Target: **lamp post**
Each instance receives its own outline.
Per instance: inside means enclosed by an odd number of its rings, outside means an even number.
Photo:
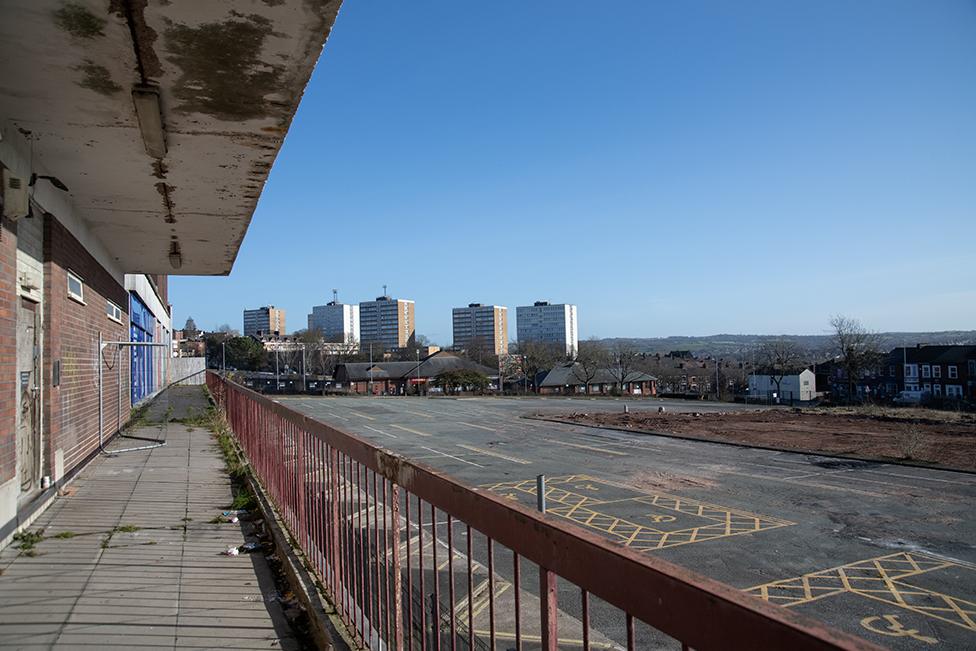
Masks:
[[[369,379],[368,384],[368,392],[371,396],[373,392],[373,364],[372,341],[369,344],[369,365],[370,363],[368,374]]]
[[[420,350],[418,347],[417,351],[417,379],[416,377],[417,385],[417,392],[418,398],[420,395],[420,381],[421,383],[420,376]]]
[[[222,372],[226,372],[226,341],[222,341]]]

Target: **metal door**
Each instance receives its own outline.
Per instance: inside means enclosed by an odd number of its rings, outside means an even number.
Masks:
[[[40,412],[39,408],[40,386],[40,329],[38,304],[21,297],[18,310],[17,331],[18,408],[16,445],[17,455],[17,475],[20,479],[22,492],[29,492],[37,487],[40,473]]]

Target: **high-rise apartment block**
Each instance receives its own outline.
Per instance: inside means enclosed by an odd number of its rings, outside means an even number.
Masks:
[[[360,339],[360,310],[359,305],[351,304],[344,304],[334,300],[325,305],[313,306],[312,313],[308,315],[308,327],[309,331],[318,330],[326,341],[348,343],[357,343]]]
[[[551,304],[546,301],[538,301],[530,306],[518,306],[516,314],[517,318],[517,336],[519,343],[531,341],[564,345],[567,355],[575,356],[578,346],[577,306],[568,304]]]
[[[479,303],[472,303],[465,307],[454,308],[452,312],[453,318],[453,346],[457,349],[465,349],[476,344],[482,346],[485,350],[489,350],[495,355],[502,355],[508,353],[508,340],[507,307],[492,305],[483,305]]]
[[[285,334],[285,310],[276,308],[272,305],[243,311],[243,336],[252,336],[278,334]]]
[[[415,339],[415,306],[413,300],[397,299],[384,295],[373,301],[359,303],[360,331],[361,346],[371,343],[381,345],[384,349],[389,350],[406,347]]]

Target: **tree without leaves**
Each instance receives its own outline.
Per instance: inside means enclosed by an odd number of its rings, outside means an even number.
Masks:
[[[867,372],[876,368],[882,358],[879,335],[866,329],[858,320],[846,317],[841,314],[831,318],[830,324],[833,331],[833,340],[834,348],[848,381],[848,401],[853,400],[857,380]]]
[[[608,369],[617,384],[620,391],[623,391],[623,386],[627,379],[636,370],[640,355],[639,351],[634,347],[624,341],[619,341],[612,344],[608,350]]]
[[[607,368],[609,360],[608,351],[602,343],[595,339],[591,339],[580,343],[575,362],[572,368],[572,373],[575,378],[584,385],[584,392],[587,396],[590,392],[590,385],[601,369]]]
[[[783,339],[778,339],[765,342],[760,348],[758,352],[761,365],[777,387],[777,396],[782,396],[781,385],[783,378],[795,370],[802,363],[803,355],[795,342]]]
[[[518,344],[514,355],[520,356],[521,362],[520,367],[525,378],[532,385],[533,390],[537,391],[536,380],[540,373],[551,369],[557,364],[566,360],[565,348],[559,344],[534,341],[525,341]]]

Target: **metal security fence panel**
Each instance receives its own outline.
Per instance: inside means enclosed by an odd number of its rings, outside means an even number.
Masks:
[[[486,491],[474,489],[450,477],[301,414],[209,371],[206,380],[251,466],[356,642],[364,648],[432,651],[582,648],[603,649],[671,648],[680,649],[876,649],[873,645],[657,558],[646,556]]]

